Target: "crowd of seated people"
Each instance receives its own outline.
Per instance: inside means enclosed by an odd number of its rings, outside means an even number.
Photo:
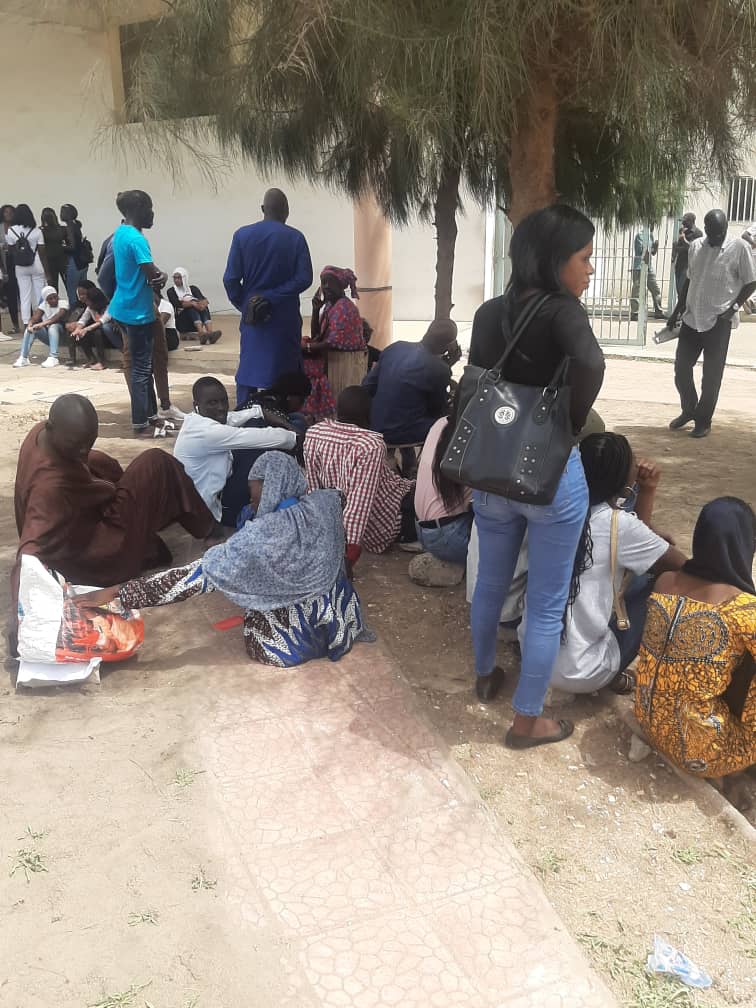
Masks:
[[[756,544],[756,517],[747,503],[724,497],[704,506],[694,532],[692,559],[653,526],[661,469],[621,436],[593,424],[593,405],[602,384],[603,361],[578,297],[590,274],[590,222],[575,211],[557,207],[532,215],[512,239],[513,281],[506,295],[481,307],[474,325],[470,360],[492,368],[526,298],[539,289],[550,294],[505,379],[540,387],[565,355],[570,357],[572,450],[552,505],[526,505],[460,485],[445,476],[440,465],[454,433],[452,364],[458,359],[457,329],[449,319],[432,322],[420,343],[395,342],[374,359],[361,385],[347,386],[334,403],[327,372],[328,352],[366,350],[366,327],[354,303],[356,279],[352,271],[328,266],[322,271],[302,370],[286,370],[264,388],[249,387],[233,413],[223,381],[208,375],[193,383],[191,412],[185,415],[171,403],[167,371],[168,347],[188,333],[213,341],[207,301],[179,267],[165,298],[152,286],[154,309],[152,420],[183,420],[172,455],[159,450],[144,452],[126,469],[94,448],[98,416],[81,396],[63,396],[52,405],[48,421],[33,428],[20,450],[15,499],[20,556],[30,552],[71,580],[103,587],[81,602],[90,605],[160,606],[218,590],[243,610],[243,635],[250,658],[281,667],[324,656],[336,660],[368,638],[353,580],[362,552],[383,553],[395,544],[425,552],[462,571],[472,548],[479,550],[471,613],[477,699],[489,704],[497,698],[506,675],[496,663],[497,632],[508,603],[516,594],[522,664],[505,745],[522,750],[567,739],[574,726],[542,715],[547,686],[573,694],[610,691],[634,696],[639,725],[659,751],[687,771],[709,778],[736,773],[756,763],[756,593],[751,572]],[[80,346],[94,371],[106,367],[106,349],[122,340],[127,381],[131,374],[128,333],[110,319],[106,295],[79,276],[72,307],[49,284],[28,316],[18,367],[27,365],[36,338],[49,347],[45,367],[53,367],[67,333],[73,358]],[[220,539],[189,564],[173,568],[159,532],[176,520],[197,539]],[[397,472],[388,448],[411,449]],[[43,223],[52,240],[57,223],[47,213]]]

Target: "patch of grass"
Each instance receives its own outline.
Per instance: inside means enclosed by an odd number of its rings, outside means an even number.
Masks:
[[[627,1008],[695,1008],[696,1004],[689,989],[672,978],[647,973],[645,962],[637,959],[628,947],[614,943],[596,934],[580,933],[576,937],[589,952],[599,968],[610,976],[613,981],[622,986],[625,994],[622,1004]]]
[[[109,995],[103,1000],[89,1006],[87,1008],[127,1008],[134,1005],[139,994],[148,987],[149,987],[152,981],[146,983],[138,986],[133,985],[127,990],[122,992]]]
[[[701,851],[694,847],[685,847],[683,848],[676,848],[672,853],[672,858],[679,863],[688,866],[698,864],[703,862],[704,856]]]
[[[217,880],[212,880],[206,877],[204,868],[200,867],[198,873],[192,878],[191,886],[193,891],[212,890],[216,888],[217,884]]]
[[[34,844],[48,834],[46,830],[38,832],[33,830],[29,825],[27,827],[24,835],[18,838],[19,841],[24,841],[31,840]]]
[[[743,911],[736,917],[727,922],[733,930],[744,947],[744,954],[751,959],[756,959],[756,901],[749,900],[743,904]]]
[[[157,925],[159,921],[159,914],[157,911],[148,910],[144,911],[129,914],[128,923],[130,926],[134,926],[142,924],[150,924]]]
[[[567,862],[566,858],[555,851],[551,849],[547,849],[537,863],[536,868],[541,877],[545,878],[550,875],[559,874],[563,865]]]
[[[29,848],[22,848],[17,851],[13,861],[10,876],[15,875],[17,871],[23,870],[28,884],[31,874],[47,872],[47,868],[40,853]]]
[[[171,782],[174,787],[185,788],[191,786],[199,775],[205,773],[205,771],[180,768],[176,772],[174,778]]]
[[[683,985],[674,981],[667,977],[658,977],[648,975],[644,976],[645,988],[639,984],[631,995],[632,1000],[627,1002],[629,1008],[695,1008],[695,1002],[689,989]]]

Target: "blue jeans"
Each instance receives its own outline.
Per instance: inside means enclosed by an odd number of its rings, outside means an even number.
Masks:
[[[425,550],[441,561],[456,564],[465,564],[473,520],[473,513],[469,511],[458,516],[455,520],[436,528],[423,528],[416,522],[418,540]]]
[[[34,332],[30,332],[28,328],[24,331],[20,352],[20,357],[24,358],[28,358],[31,347],[35,339],[39,339],[43,343],[49,346],[49,356],[54,357],[58,356],[59,343],[63,337],[63,325],[60,323],[55,323]]]
[[[69,305],[73,306],[77,301],[76,291],[81,281],[87,279],[88,267],[82,269],[77,266],[73,255],[67,254],[67,261],[65,281]]]
[[[150,322],[142,325],[124,325],[131,363],[131,385],[130,389],[132,413],[132,425],[135,430],[142,430],[149,426],[149,418],[157,414],[157,404],[152,377],[152,363],[154,323]]]
[[[471,609],[471,623],[476,675],[490,675],[495,665],[497,632],[501,611],[512,581],[522,540],[527,529],[528,544],[527,625],[522,648],[521,672],[513,700],[514,711],[525,716],[540,716],[560,642],[564,615],[577,547],[588,510],[588,491],[578,450],[574,447],[552,502],[548,505],[521,504],[490,493],[474,491],[473,503],[480,550],[478,576]]]
[[[630,625],[629,629],[622,631],[617,628],[614,616],[610,622],[610,627],[618,642],[620,653],[620,660],[619,671],[624,671],[637,656],[642,639],[646,621],[648,600],[653,589],[655,581],[655,576],[650,574],[635,575],[630,581],[624,595],[625,604]]]
[[[179,333],[190,333],[196,331],[196,324],[200,322],[205,324],[212,320],[208,309],[184,308],[176,315],[176,326]]]

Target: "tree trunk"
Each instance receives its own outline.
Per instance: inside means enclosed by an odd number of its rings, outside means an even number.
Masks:
[[[435,290],[435,319],[449,319],[453,305],[452,300],[452,293],[456,238],[458,232],[456,220],[461,172],[461,166],[445,160],[442,165],[440,183],[434,208],[437,239],[436,279]]]
[[[552,204],[557,200],[554,163],[555,151],[555,136],[558,112],[558,102],[553,82],[547,74],[539,71],[533,75],[538,77],[538,82],[523,103],[511,141],[510,166],[510,177],[512,193],[509,217],[514,227],[530,212]]]

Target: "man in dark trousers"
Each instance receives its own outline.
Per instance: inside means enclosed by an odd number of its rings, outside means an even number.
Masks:
[[[696,214],[687,211],[682,217],[681,226],[678,237],[672,249],[672,260],[674,267],[676,290],[676,296],[679,298],[688,275],[689,247],[696,239],[703,237],[703,233],[696,225]]]
[[[716,209],[708,212],[704,219],[705,237],[696,239],[689,247],[689,276],[676,307],[666,326],[672,331],[681,313],[683,321],[680,331],[675,361],[675,382],[680,398],[682,413],[668,425],[673,431],[695,422],[691,437],[702,438],[709,434],[722,380],[732,327],[738,325],[738,313],[741,306],[756,288],[756,270],[750,248],[742,238],[727,239],[728,221],[723,211]],[[703,353],[703,372],[700,397],[697,392],[693,377],[693,368]]]
[[[302,370],[302,322],[298,296],[312,284],[312,268],[309,250],[303,234],[287,225],[289,206],[285,194],[278,189],[270,189],[265,194],[262,206],[263,220],[241,228],[234,233],[223,281],[229,300],[242,314],[240,325],[241,338],[239,367],[236,374],[237,408],[242,407],[253,392],[270,388],[281,374]]]

